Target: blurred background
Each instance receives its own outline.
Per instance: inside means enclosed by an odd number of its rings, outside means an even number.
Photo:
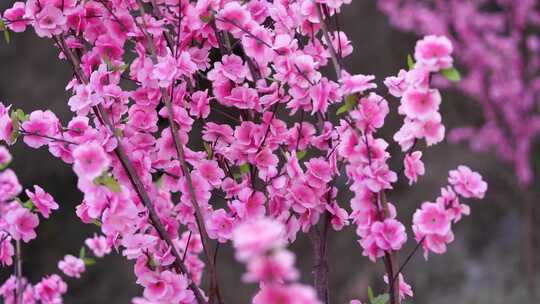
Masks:
[[[471,152],[467,147],[445,142],[423,151],[427,173],[414,189],[400,183],[388,198],[400,209],[399,216],[408,225],[414,210],[424,201],[434,199],[445,184],[448,171],[463,163],[480,172],[489,184],[488,194],[484,201],[471,201],[472,215],[459,223],[455,231],[456,240],[451,244],[446,254],[441,256],[432,255],[426,262],[420,253],[414,257],[403,273],[415,292],[414,303],[452,304],[457,303],[527,303],[527,282],[520,259],[521,231],[520,203],[526,195],[518,186],[512,168],[502,163],[490,153],[481,154]],[[42,275],[57,272],[57,261],[67,253],[77,254],[84,239],[96,232],[96,226],[82,224],[75,215],[75,207],[83,198],[76,188],[76,178],[69,167],[53,157],[44,148],[34,151],[18,142],[12,149],[14,156],[13,166],[25,188],[38,183],[54,196],[62,208],[39,226],[38,238],[23,247],[24,273],[35,283]],[[33,32],[13,35],[11,44],[0,43],[0,100],[29,112],[36,109],[51,109],[66,121],[69,116],[68,95],[64,88],[71,75],[70,66],[59,61],[57,51],[48,41],[37,38]],[[406,67],[406,55],[412,52],[417,36],[400,32],[390,27],[387,17],[378,10],[375,1],[355,0],[342,12],[342,27],[353,43],[355,51],[345,62],[346,69],[352,73],[375,74],[380,87],[385,76],[397,74],[398,69]],[[383,272],[382,262],[374,264],[362,256],[352,227],[341,233],[331,233],[329,242],[331,295],[332,303],[345,303],[352,298],[366,299],[367,285],[380,291]],[[131,264],[116,254],[112,254],[92,265],[80,280],[68,279],[69,291],[64,303],[129,303],[131,298],[140,294],[141,290],[135,285]],[[444,90],[442,112],[445,126],[480,125],[483,119],[478,104],[453,90]],[[248,303],[256,287],[237,284],[244,268],[233,259],[231,252],[222,250],[218,264],[222,289],[227,303]],[[312,254],[309,240],[303,236],[292,247],[297,254],[303,282],[311,283]],[[383,131],[384,137],[389,140],[403,119],[396,114],[397,100],[389,99],[393,111]],[[1,1],[0,11],[12,5],[13,1]],[[10,274],[10,268],[1,269],[3,278]],[[410,252],[415,244],[410,241],[405,252]],[[539,255],[535,252],[535,260],[539,263]]]

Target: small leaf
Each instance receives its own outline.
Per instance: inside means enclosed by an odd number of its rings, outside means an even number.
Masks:
[[[250,167],[249,163],[245,163],[243,164],[239,167],[240,171],[240,173],[244,174],[249,172],[250,171]]]
[[[389,294],[383,294],[378,296],[373,299],[372,304],[387,304],[389,300]]]
[[[298,160],[299,160],[303,159],[306,155],[307,151],[305,150],[299,150],[301,151],[297,151],[296,154]]]
[[[459,72],[456,68],[448,68],[450,69],[445,69],[441,71],[441,74],[450,81],[454,82],[458,82],[461,80],[461,76]]]
[[[355,95],[350,95],[345,98],[345,102],[340,106],[336,112],[336,115],[339,115],[348,112],[354,108],[357,104],[357,99]]]
[[[31,201],[30,199],[22,203],[22,206],[27,209],[32,210],[33,210],[35,206],[32,200]]]
[[[9,165],[11,162],[12,161],[10,161],[0,164],[0,171],[6,169]]]
[[[10,36],[10,32],[8,28],[5,28],[3,32],[4,34],[4,39],[8,45],[9,44],[10,44],[11,39]]]
[[[85,246],[82,246],[79,252],[79,257],[80,259],[84,259],[86,256],[86,250]]]
[[[372,303],[373,303],[374,296],[372,288],[369,285],[368,287],[368,298],[371,304]]]
[[[200,20],[204,23],[210,23],[212,21],[213,17],[213,16],[210,12],[209,14],[203,15],[200,16]]]
[[[118,182],[112,175],[107,172],[105,172],[100,176],[94,179],[94,183],[97,185],[105,186],[106,187],[111,191],[117,193],[121,192],[121,188]]]
[[[96,219],[95,219],[91,221],[93,222],[92,223],[97,226],[99,227],[103,226],[102,225],[101,221],[100,221]]]
[[[413,55],[408,54],[407,57],[407,65],[409,70],[412,70],[414,68],[415,64],[415,62],[412,56]]]
[[[96,260],[92,258],[84,258],[82,259],[85,265],[86,266],[90,266],[95,264],[96,262]]]
[[[213,153],[212,148],[210,144],[206,142],[203,143],[208,156],[208,159],[212,159],[213,157]]]

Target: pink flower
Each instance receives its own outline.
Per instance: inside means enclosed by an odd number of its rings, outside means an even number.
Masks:
[[[221,168],[219,167],[217,162],[213,160],[202,160],[196,164],[195,167],[200,173],[202,177],[206,179],[208,183],[215,187],[220,186],[221,182],[225,176],[225,174]]]
[[[451,56],[453,49],[452,44],[449,39],[443,36],[436,36],[430,35],[423,38],[423,39],[417,42],[414,55],[416,60],[421,66],[425,67],[429,70],[435,72],[452,67],[453,61]]]
[[[76,278],[80,278],[81,274],[85,271],[85,265],[83,260],[76,257],[72,255],[66,255],[63,260],[59,261],[58,264],[58,268],[66,275],[70,277]]]
[[[236,258],[241,261],[245,261],[262,254],[268,250],[274,248],[279,247],[285,244],[285,227],[280,222],[267,218],[258,218],[242,223],[235,227],[232,238],[234,247],[236,251]]]
[[[210,107],[208,95],[208,91],[206,90],[204,91],[198,91],[192,94],[191,98],[190,109],[190,114],[197,117],[202,118],[206,118],[209,116],[210,112]]]
[[[15,2],[12,7],[4,12],[4,17],[8,22],[7,27],[14,32],[23,32],[28,24],[28,20],[25,20],[24,16],[25,14],[25,2]]]
[[[357,109],[350,112],[350,116],[354,119],[354,121],[359,129],[366,132],[372,132],[379,128],[383,126],[385,118],[389,112],[388,102],[382,97],[374,93],[371,93],[366,97],[361,98],[358,103]]]
[[[343,70],[341,75],[340,82],[342,84],[341,88],[343,96],[359,93],[363,93],[364,91],[377,88],[376,84],[371,82],[375,79],[375,75],[364,75],[360,74],[352,75],[348,74],[347,72]]]
[[[281,283],[287,281],[293,281],[297,279],[299,275],[298,271],[294,267],[295,258],[294,254],[289,251],[282,249],[269,255],[265,255],[253,258],[247,262],[247,272],[243,277],[244,282],[277,282]]]
[[[89,248],[90,248],[95,256],[100,258],[111,252],[111,247],[105,237],[94,234],[95,235],[91,238],[87,238],[84,243]]]
[[[84,178],[92,180],[97,177],[101,175],[108,167],[110,163],[109,157],[101,145],[96,142],[90,142],[88,143],[82,144],[76,147],[73,152],[74,162],[73,168],[75,172],[80,178]]]
[[[390,94],[394,96],[395,97],[401,97],[404,93],[408,87],[408,83],[406,81],[407,71],[401,69],[398,74],[399,75],[395,76],[386,77],[384,81],[385,86],[388,88]]]
[[[0,173],[0,201],[7,201],[15,197],[22,191],[22,187],[19,182],[17,177],[13,170],[7,169]]]
[[[436,234],[442,236],[447,235],[451,228],[451,218],[447,211],[446,211],[444,207],[438,204],[430,202],[424,202],[421,206],[421,208],[416,211],[413,216],[413,225],[418,226],[418,231],[424,234]]]
[[[212,213],[211,217],[207,220],[206,225],[208,232],[209,237],[213,239],[217,239],[221,243],[225,242],[231,238],[233,234],[234,222],[234,218],[229,216],[226,211],[222,209],[218,209]]]
[[[15,252],[12,243],[11,244],[12,239],[8,234],[4,232],[0,232],[0,265],[1,263],[3,267],[12,265],[13,261],[13,257]]]
[[[59,8],[49,4],[44,6],[42,10],[35,16],[35,22],[34,27],[36,34],[40,37],[46,37],[50,38],[54,35],[60,34],[63,30],[66,23],[67,19]]]
[[[44,137],[54,137],[58,132],[58,128],[59,122],[57,117],[49,110],[45,111],[38,110],[32,112],[29,117],[29,120],[24,122],[22,125],[22,130],[29,135],[24,135],[23,141],[29,146],[33,148],[38,148],[52,141],[49,139]]]
[[[154,303],[192,303],[194,300],[194,295],[192,291],[188,289],[189,282],[183,274],[177,274],[171,271],[167,270],[158,274],[156,273],[152,273],[148,274],[147,282],[144,283],[145,287],[144,292],[145,299],[146,298]]]
[[[413,297],[413,292],[411,286],[405,282],[405,281],[402,274],[400,273],[396,279],[397,280],[399,281],[399,295],[401,299],[405,299],[406,296],[411,297]],[[386,284],[389,284],[388,276],[384,275],[383,279]]]
[[[321,303],[317,298],[315,290],[311,286],[307,286],[298,284],[289,285],[271,284],[263,285],[260,291],[254,296],[252,303],[255,304],[277,304],[275,303],[284,304],[319,304]]]
[[[439,108],[441,101],[441,97],[439,91],[434,89],[425,90],[417,89],[408,89],[404,94],[399,109],[399,113],[403,114],[412,119],[417,119],[424,120],[429,118],[437,112]]]
[[[463,165],[459,165],[457,169],[449,172],[449,176],[448,181],[454,188],[457,193],[465,198],[474,198],[483,199],[488,186],[486,182],[482,180],[482,176],[478,173],[473,171],[468,167]]]
[[[67,284],[62,280],[60,276],[54,274],[43,278],[34,288],[36,297],[41,303],[46,304],[55,304],[62,303],[62,295],[67,292]]]
[[[8,231],[14,240],[23,240],[25,243],[35,238],[36,236],[35,228],[38,226],[39,222],[38,216],[34,214],[29,210],[21,206],[16,202],[12,202],[9,206],[4,218],[6,222]]]
[[[7,148],[3,146],[0,146],[0,167],[4,167],[8,165],[11,161],[12,160],[12,156]]]
[[[159,86],[165,88],[170,86],[178,74],[177,64],[175,58],[170,55],[158,58],[158,63],[156,64],[152,74],[153,79],[158,80]]]
[[[392,250],[396,251],[400,249],[407,239],[404,225],[398,221],[394,219],[387,219],[383,222],[377,221],[371,227],[371,233],[374,235],[377,246],[384,251],[388,251]]]
[[[404,173],[406,177],[407,177],[409,181],[409,185],[416,183],[419,175],[424,175],[425,169],[423,162],[421,161],[422,153],[421,151],[416,151],[406,155],[404,161]]]
[[[25,191],[27,195],[36,207],[43,217],[48,218],[52,210],[56,210],[60,207],[54,200],[52,196],[48,193],[44,191],[40,186],[34,185],[34,193],[28,190]]]
[[[382,161],[375,161],[371,163],[373,164],[363,167],[359,167],[361,179],[362,183],[367,187],[373,192],[378,192],[384,189],[392,189],[391,184],[397,181],[397,174],[389,169],[388,165]]]

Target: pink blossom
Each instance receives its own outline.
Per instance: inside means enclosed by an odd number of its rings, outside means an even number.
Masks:
[[[233,235],[234,222],[234,218],[228,216],[226,211],[222,209],[219,209],[213,212],[211,216],[207,221],[206,227],[207,227],[209,237],[217,240],[222,243],[223,243],[230,239]]]
[[[421,151],[415,151],[410,153],[405,156],[404,163],[404,173],[406,177],[407,177],[409,181],[409,185],[416,183],[419,175],[424,175],[425,169],[423,162],[421,161],[422,153]]]
[[[64,259],[58,262],[58,268],[66,275],[70,277],[76,278],[80,278],[81,274],[85,271],[85,266],[84,261],[72,255],[67,254],[64,258]]]
[[[35,15],[35,21],[34,28],[38,36],[43,37],[47,37],[49,38],[62,32],[67,20],[61,10],[53,5],[45,5],[38,14]]]
[[[268,285],[264,285],[258,293],[254,296],[252,303],[255,304],[274,304],[278,303],[283,304],[320,304],[321,302],[317,299],[315,290],[311,287],[298,284],[294,284],[289,286],[285,286],[276,284],[270,284]]]
[[[97,257],[103,257],[111,252],[111,247],[105,237],[94,234],[95,235],[91,238],[87,238],[84,242],[86,246],[92,250],[93,254]]]
[[[14,171],[10,169],[6,169],[6,170],[0,173],[0,201],[7,201],[14,198],[23,190]]]
[[[350,112],[350,116],[354,119],[354,121],[360,129],[366,132],[372,132],[379,128],[383,126],[385,118],[389,112],[388,102],[382,97],[374,93],[370,93],[367,97],[361,98],[358,103],[357,109]]]
[[[108,168],[110,161],[108,156],[101,145],[96,142],[90,142],[77,146],[73,151],[73,156],[75,161],[73,168],[75,172],[81,178],[85,178],[91,180],[99,176]]]
[[[15,240],[23,240],[24,242],[28,242],[36,237],[35,228],[39,225],[39,221],[38,216],[34,214],[29,210],[21,206],[16,202],[12,202],[9,206],[4,218],[7,225],[7,229],[11,236]]]
[[[417,42],[414,55],[419,64],[435,72],[440,70],[449,68],[452,66],[453,60],[451,56],[453,49],[452,44],[448,38],[443,36],[436,36],[430,35]]]
[[[15,252],[14,248],[11,242],[13,240],[12,239],[9,235],[4,232],[0,232],[0,265],[1,263],[3,267],[12,265],[13,261],[13,257]]]
[[[474,198],[483,199],[487,190],[487,183],[482,180],[482,176],[478,173],[473,171],[468,167],[463,165],[459,165],[457,169],[449,172],[449,176],[448,181],[454,188],[457,193],[465,198]]]
[[[342,84],[341,88],[343,96],[359,93],[363,93],[364,91],[377,88],[376,84],[371,82],[375,79],[375,75],[361,75],[363,74],[351,75],[346,72],[347,71],[342,71],[340,82]]]
[[[54,137],[58,132],[58,126],[59,122],[55,115],[49,110],[45,111],[37,110],[30,113],[29,120],[22,123],[22,129],[26,134],[23,139],[25,143],[29,146],[33,148],[38,148],[50,142],[52,140],[45,137]]]
[[[12,7],[4,12],[4,17],[8,22],[7,27],[14,32],[23,32],[28,24],[28,20],[25,20],[24,16],[25,14],[25,2],[15,2]]]
[[[415,119],[419,119],[424,120],[429,118],[437,112],[439,108],[441,101],[441,97],[439,91],[434,89],[427,90],[411,89],[405,92],[403,96],[401,104],[399,108],[400,114],[403,114],[410,118]]]
[[[406,242],[407,238],[404,225],[398,221],[394,219],[387,219],[382,222],[378,221],[374,223],[371,227],[371,232],[374,236],[377,246],[384,251],[388,251],[392,250],[396,251],[401,249],[402,245]]]
[[[152,73],[152,78],[158,81],[160,87],[166,87],[170,86],[172,82],[178,74],[177,64],[175,58],[170,55],[158,58],[158,62],[155,67]]]
[[[34,185],[34,192],[27,190],[25,191],[27,195],[32,202],[37,208],[39,212],[43,217],[48,218],[52,210],[56,210],[60,207],[54,200],[52,196],[48,193],[44,191],[40,186]]]
[[[398,277],[395,279],[399,281],[399,295],[402,300],[407,296],[409,297],[413,297],[413,292],[411,286],[405,282],[402,273],[399,273]],[[389,284],[388,276],[384,275],[383,279],[386,284]]]
[[[53,304],[62,303],[62,295],[67,292],[67,284],[62,280],[60,276],[55,274],[45,277],[34,287],[36,298],[44,304]]]
[[[6,166],[11,162],[12,158],[12,156],[7,148],[3,146],[0,146],[0,167],[3,166],[5,167]]]
[[[286,250],[279,250],[269,255],[256,257],[248,261],[247,266],[247,272],[243,277],[244,282],[278,282],[293,281],[298,278],[299,275],[294,266],[295,258],[294,254]]]
[[[384,189],[390,189],[392,188],[391,184],[397,181],[397,174],[389,169],[387,164],[381,161],[374,161],[372,164],[358,169],[361,177],[362,183],[372,191],[374,192],[378,192]]]
[[[436,234],[442,236],[447,235],[451,228],[451,218],[447,211],[443,207],[438,204],[429,202],[424,202],[421,207],[421,208],[416,211],[413,216],[413,224],[418,227],[418,231],[424,234]]]
[[[234,247],[236,250],[236,258],[241,261],[246,261],[253,257],[258,256],[270,249],[281,246],[285,243],[285,229],[282,224],[274,220],[267,218],[259,218],[242,223],[235,227],[232,238]]]
[[[192,291],[188,289],[189,282],[183,274],[177,274],[169,270],[161,272],[160,274],[150,274],[150,277],[147,283],[145,283],[144,295],[148,300],[159,303],[192,303],[194,300],[194,295]]]

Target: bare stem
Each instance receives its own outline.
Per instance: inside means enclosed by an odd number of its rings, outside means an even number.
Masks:
[[[16,284],[17,282],[16,289],[16,303],[19,304],[23,304],[23,284],[22,279],[23,281],[22,272],[22,260],[21,251],[20,240],[16,240],[15,243],[16,243],[15,252],[15,262]]]

